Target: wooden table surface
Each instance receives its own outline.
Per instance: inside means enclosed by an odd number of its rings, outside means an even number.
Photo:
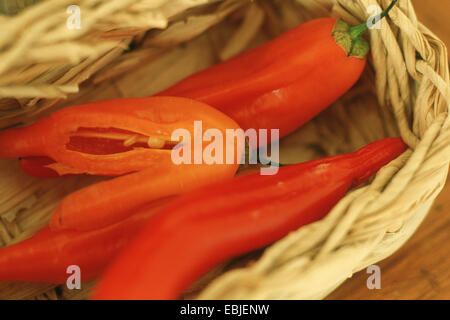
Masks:
[[[330,299],[450,299],[450,178],[443,191],[436,200],[432,209],[422,225],[407,243],[397,252],[386,260],[378,263],[381,271],[381,290],[369,290],[366,285],[367,278],[371,276],[364,271],[355,274],[327,298]],[[450,1],[438,0],[413,0],[419,20],[431,30],[450,47],[450,25],[448,20],[450,13]]]

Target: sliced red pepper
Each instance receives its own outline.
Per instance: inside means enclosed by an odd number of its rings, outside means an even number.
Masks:
[[[217,110],[202,103],[183,98],[155,97],[152,98],[126,99],[97,102],[63,109],[27,127],[7,130],[0,134],[0,157],[10,157],[25,156],[30,157],[20,163],[24,170],[32,175],[39,176],[53,176],[53,171],[60,175],[71,174],[121,175],[131,173],[124,176],[87,187],[70,195],[63,200],[53,215],[50,226],[54,230],[72,229],[85,231],[101,228],[124,219],[135,210],[156,199],[182,193],[207,184],[233,177],[239,165],[239,161],[243,150],[238,150],[238,143],[232,139],[225,139],[222,144],[223,163],[208,164],[203,161],[197,165],[194,160],[198,146],[201,152],[210,145],[200,137],[199,143],[195,136],[213,128],[226,138],[226,131],[239,129],[238,125],[231,119]],[[172,149],[181,141],[171,141],[172,133],[178,129],[184,129],[190,134],[189,141],[182,141],[185,145],[189,144],[190,163],[177,165],[172,161]],[[226,163],[226,153],[231,148],[234,155],[234,162]],[[201,121],[202,132],[196,132],[195,121]]]
[[[204,131],[211,128],[222,130],[239,128],[235,122],[223,114],[205,104],[188,99],[168,97],[153,97],[151,98],[132,98],[95,102],[63,109],[27,127],[10,129],[0,133],[0,158],[35,157],[49,157],[57,163],[48,167],[61,174],[80,173],[111,176],[119,175],[142,170],[151,166],[165,167],[171,160],[171,149],[180,141],[172,141],[171,136],[174,130],[184,128],[194,137],[194,121],[201,120]],[[28,168],[39,166],[39,160],[28,159]],[[32,161],[38,162],[31,166]],[[194,147],[192,142],[192,153]]]
[[[196,279],[220,262],[230,258],[265,246],[285,236],[290,232],[324,217],[329,211],[346,193],[349,189],[362,183],[386,164],[405,151],[407,147],[400,138],[390,138],[375,142],[354,153],[282,167],[277,174],[272,176],[250,175],[234,179],[225,183],[209,186],[185,195],[157,213],[149,220],[148,224],[110,266],[95,291],[94,299],[174,299]]]

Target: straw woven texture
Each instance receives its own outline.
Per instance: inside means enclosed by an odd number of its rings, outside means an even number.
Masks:
[[[352,151],[374,140],[400,134],[411,149],[382,169],[370,183],[349,193],[324,219],[292,233],[265,250],[224,264],[213,270],[185,293],[186,297],[217,299],[322,299],[354,273],[391,255],[412,235],[426,215],[433,201],[445,184],[450,156],[450,133],[448,113],[450,102],[450,86],[447,50],[441,41],[417,20],[410,0],[400,0],[397,5],[381,23],[381,28],[370,30],[371,54],[368,66],[361,80],[354,88],[325,112],[298,131],[281,142],[281,162],[295,162]],[[190,0],[46,0],[30,7],[16,15],[0,17],[0,128],[29,122],[57,108],[89,101],[122,97],[151,95],[192,73],[264,42],[285,30],[315,17],[334,16],[355,24],[368,20],[370,6],[386,8],[390,0],[230,0],[224,1]],[[0,246],[26,239],[46,224],[52,211],[63,196],[84,185],[94,182],[97,178],[73,177],[49,181],[30,178],[21,173],[15,161],[0,161]],[[92,283],[84,283],[81,291],[73,291],[47,284],[13,283],[0,283],[0,298],[76,299],[88,297]],[[67,29],[67,19],[74,11],[66,12],[69,5],[78,5],[81,9],[81,29]]]

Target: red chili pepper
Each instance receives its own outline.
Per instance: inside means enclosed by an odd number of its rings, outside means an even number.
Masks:
[[[29,156],[21,161],[23,170],[35,176],[52,176],[56,174],[78,174],[85,173],[101,175],[113,175],[130,174],[84,188],[66,197],[57,208],[52,218],[50,226],[53,230],[71,229],[83,231],[101,228],[126,218],[129,214],[147,203],[159,198],[179,194],[210,183],[232,178],[238,167],[238,163],[242,150],[238,150],[235,141],[226,140],[218,148],[223,148],[223,159],[224,164],[174,164],[172,157],[172,148],[180,141],[171,141],[172,133],[178,129],[186,129],[190,136],[191,141],[183,141],[190,152],[189,158],[192,163],[199,148],[202,153],[209,145],[202,140],[196,143],[196,135],[201,135],[209,129],[219,130],[224,138],[228,129],[235,130],[240,128],[233,120],[215,109],[190,99],[166,97],[151,97],[153,98],[125,99],[97,102],[63,109],[27,127],[7,130],[0,134],[0,157]],[[231,147],[234,154],[234,163],[226,164],[226,153]],[[193,123],[201,119],[201,132]]]
[[[354,153],[332,157],[280,168],[278,174],[271,176],[251,175],[234,179],[228,182],[200,189],[182,197],[155,214],[143,230],[118,257],[107,270],[94,295],[94,299],[174,299],[196,279],[220,262],[227,259],[270,244],[302,226],[323,218],[329,211],[346,193],[349,189],[365,181],[383,166],[406,150],[406,146],[400,138],[388,138],[371,144]]]
[[[92,185],[72,193],[62,200],[55,211],[51,219],[50,226],[52,230],[60,230],[69,229],[83,231],[98,229],[120,221],[124,219],[147,203],[157,199],[173,195],[181,194],[202,186],[230,179],[234,176],[238,165],[176,165],[165,167],[163,171],[160,167],[151,168]]]
[[[44,176],[53,176],[53,171],[63,174],[86,174],[113,176],[142,170],[152,166],[163,167],[171,163],[171,149],[179,142],[170,140],[174,130],[184,128],[194,137],[194,121],[201,120],[204,130],[211,128],[222,130],[239,128],[235,122],[220,112],[202,103],[183,98],[165,97],[146,98],[120,99],[90,103],[63,109],[26,127],[9,129],[0,133],[0,158],[35,157],[21,161],[26,170],[32,174]],[[41,156],[52,159],[56,162],[43,165]]]
[[[96,279],[111,260],[142,228],[154,212],[174,199],[167,198],[156,201],[142,210],[121,222],[102,229],[88,232],[68,231],[51,231],[49,227],[43,229],[31,238],[14,245],[0,248],[0,281],[19,281],[42,282],[58,284],[65,283],[69,276],[66,272],[68,266],[73,265],[79,266],[81,270],[81,281]]]
[[[310,21],[288,31],[271,41],[248,52],[214,66],[191,76],[160,93],[162,95],[189,97],[206,103],[217,108],[235,120],[243,129],[280,129],[280,137],[287,135],[314,117],[351,88],[360,77],[366,63],[366,55],[369,49],[369,44],[362,36],[367,30],[367,23],[353,27],[346,23],[332,18],[322,18]],[[391,5],[380,17],[384,17],[397,1],[393,1]]]

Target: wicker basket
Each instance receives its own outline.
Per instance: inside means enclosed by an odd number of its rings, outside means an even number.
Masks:
[[[450,156],[450,136],[448,112],[450,93],[447,51],[442,42],[417,20],[410,0],[401,0],[381,24],[381,28],[370,30],[371,56],[363,77],[353,89],[326,111],[281,143],[281,162],[297,162],[351,151],[379,138],[401,134],[411,149],[382,169],[370,183],[349,193],[324,219],[294,232],[264,250],[224,264],[213,270],[185,293],[185,297],[216,299],[322,299],[354,273],[391,255],[412,235],[426,215],[433,201],[445,184]],[[336,16],[354,24],[367,20],[369,6],[387,7],[389,0],[228,0],[224,1],[190,0],[46,0],[29,7],[16,15],[0,17],[0,128],[31,122],[57,108],[89,101],[134,96],[148,96],[196,71],[249,49],[304,21],[321,16]],[[63,196],[80,187],[93,182],[98,178],[74,177],[48,181],[26,177],[18,168],[17,161],[1,160],[0,168],[0,246],[26,239],[46,224],[52,211]],[[48,284],[24,283],[0,283],[0,298],[78,299],[87,298],[94,282],[84,283],[81,291]],[[74,11],[67,11],[67,7],[75,4],[81,8],[81,29],[67,29],[67,19]]]

